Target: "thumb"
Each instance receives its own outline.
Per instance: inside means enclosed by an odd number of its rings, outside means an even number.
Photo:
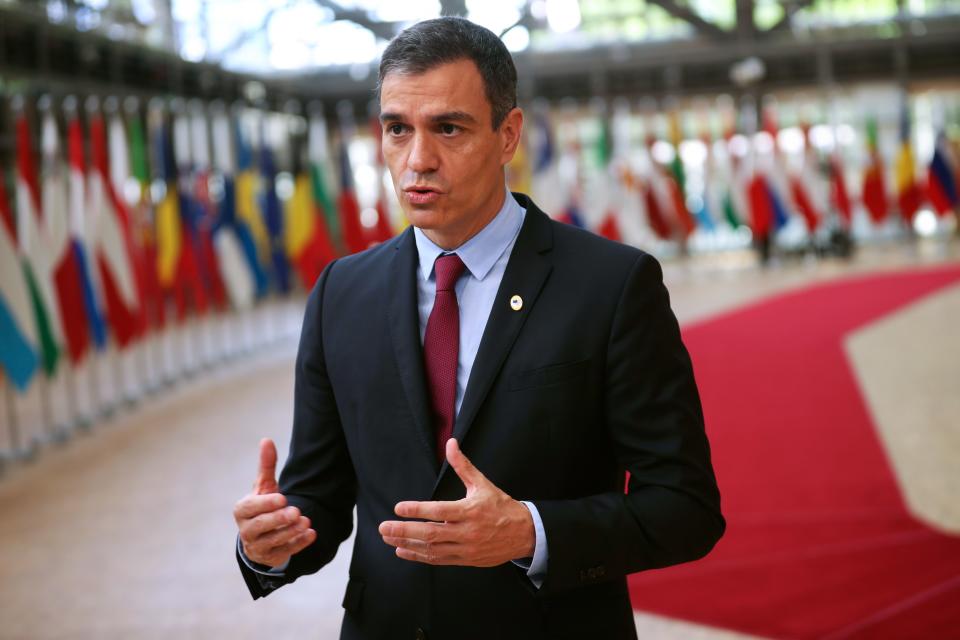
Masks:
[[[489,482],[486,478],[473,464],[461,450],[456,439],[450,438],[446,444],[446,456],[449,463],[468,490],[472,488],[476,488],[483,484]]]
[[[257,476],[254,485],[254,493],[259,495],[279,492],[279,488],[275,478],[277,458],[277,451],[274,443],[270,438],[265,438],[260,441],[259,454],[259,466]]]

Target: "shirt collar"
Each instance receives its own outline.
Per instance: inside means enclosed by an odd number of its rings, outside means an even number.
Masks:
[[[475,279],[483,280],[506,249],[518,232],[523,220],[525,211],[507,189],[503,206],[494,218],[476,234],[459,247],[450,251],[446,251],[428,239],[421,229],[414,227],[414,233],[421,271],[427,281],[432,278],[434,263],[437,257],[444,253],[457,253]]]

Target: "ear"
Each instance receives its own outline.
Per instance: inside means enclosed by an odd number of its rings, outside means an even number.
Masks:
[[[519,145],[522,133],[523,123],[523,111],[518,107],[514,107],[506,116],[500,126],[499,132],[502,144],[501,166],[505,165],[512,160]]]

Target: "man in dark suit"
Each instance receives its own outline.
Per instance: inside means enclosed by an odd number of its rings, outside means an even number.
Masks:
[[[640,251],[549,220],[527,196],[506,192],[503,168],[516,151],[524,117],[516,105],[516,74],[510,55],[494,34],[463,19],[443,18],[414,25],[391,42],[381,61],[380,88],[383,153],[411,227],[394,240],[329,265],[309,296],[297,359],[293,435],[279,484],[274,480],[275,450],[269,439],[261,442],[261,465],[253,492],[235,504],[238,562],[253,597],[260,597],[326,565],[352,529],[352,511],[357,508],[357,532],[345,596],[341,638],[636,638],[625,575],[700,558],[712,548],[724,529],[694,375],[655,259]]]

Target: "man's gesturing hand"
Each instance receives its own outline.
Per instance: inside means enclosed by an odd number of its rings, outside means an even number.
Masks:
[[[536,537],[533,520],[528,509],[495,486],[463,454],[456,440],[450,438],[446,445],[446,458],[466,487],[466,497],[458,501],[402,502],[396,505],[395,512],[399,517],[422,519],[429,522],[387,521],[380,524],[379,531],[385,542],[396,548],[396,555],[404,559],[438,565],[494,566],[516,559],[533,556]]]
[[[312,544],[316,537],[316,532],[310,528],[310,522],[295,506],[287,507],[286,498],[280,493],[275,477],[277,457],[276,447],[271,439],[263,439],[260,443],[259,470],[251,493],[239,500],[234,507],[233,514],[239,530],[240,540],[248,560],[272,567],[283,565],[294,554]]]

